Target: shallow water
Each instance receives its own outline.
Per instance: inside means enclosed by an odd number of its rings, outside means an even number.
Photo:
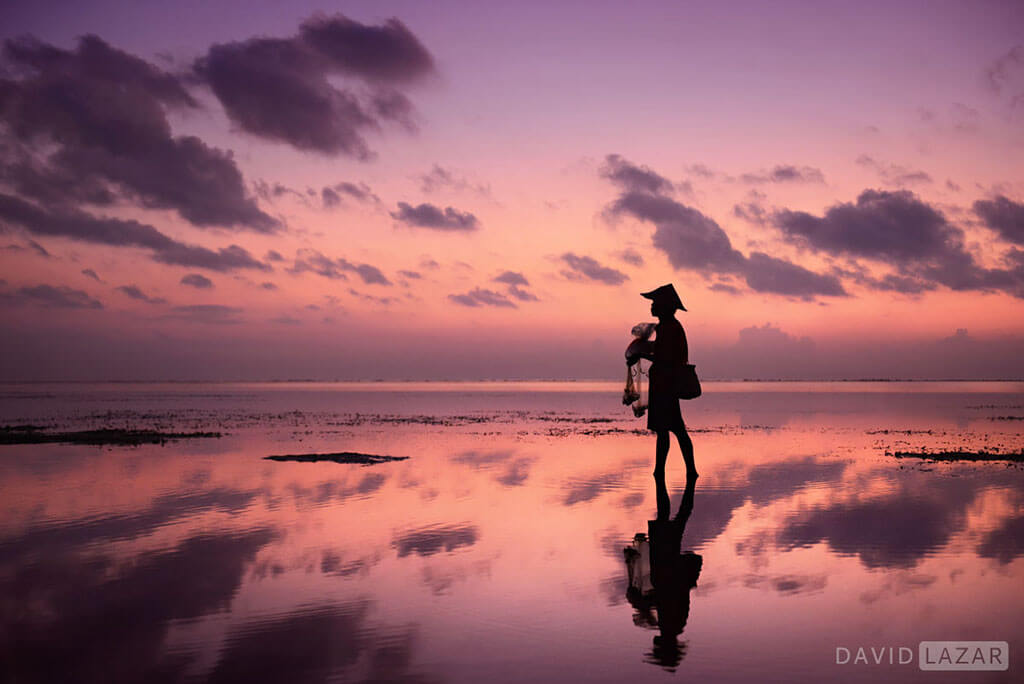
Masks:
[[[630,591],[624,550],[655,516],[653,438],[619,401],[621,386],[604,383],[61,385],[0,386],[0,425],[33,424],[58,429],[116,427],[222,431],[224,437],[130,448],[59,445],[0,446],[0,665],[4,681],[649,681],[674,676],[713,681],[963,680],[963,673],[921,672],[915,660],[923,640],[994,640],[1010,642],[1009,672],[971,673],[971,681],[1017,681],[1024,656],[1024,468],[1006,463],[940,464],[886,455],[894,450],[1020,450],[1024,445],[1024,386],[1020,383],[709,383],[704,397],[684,405],[701,472],[680,549],[702,556],[695,587],[675,586],[647,598]],[[915,663],[836,665],[836,647],[910,647]],[[376,465],[273,462],[263,456],[345,451],[410,458]],[[674,515],[683,495],[682,462],[674,445],[667,472]]]

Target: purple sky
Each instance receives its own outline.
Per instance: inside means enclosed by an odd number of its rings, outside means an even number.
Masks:
[[[650,317],[638,292],[672,281],[682,294],[693,360],[712,377],[1024,377],[1024,6],[1020,2],[532,3],[414,2],[250,2],[6,2],[0,10],[0,303],[0,379],[618,378],[630,327]]]

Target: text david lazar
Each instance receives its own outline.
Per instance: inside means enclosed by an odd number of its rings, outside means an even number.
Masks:
[[[1006,641],[921,641],[918,648],[918,668],[924,670],[965,671],[1006,671],[1009,667],[1009,647]],[[851,647],[837,646],[835,650],[835,665],[879,665],[911,665],[914,660],[914,650],[906,646],[867,646]]]

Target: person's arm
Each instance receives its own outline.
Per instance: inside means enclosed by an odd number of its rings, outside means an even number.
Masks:
[[[682,353],[683,363],[688,365],[688,345],[684,329],[680,326],[681,339]]]

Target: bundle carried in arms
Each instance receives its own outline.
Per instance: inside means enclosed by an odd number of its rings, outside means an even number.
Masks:
[[[622,400],[624,405],[631,406],[635,416],[640,418],[646,412],[648,404],[643,395],[643,378],[648,375],[649,366],[645,369],[642,354],[650,354],[651,346],[650,338],[654,331],[657,324],[648,322],[635,325],[631,332],[634,338],[625,351],[625,356],[627,368],[626,383]]]

